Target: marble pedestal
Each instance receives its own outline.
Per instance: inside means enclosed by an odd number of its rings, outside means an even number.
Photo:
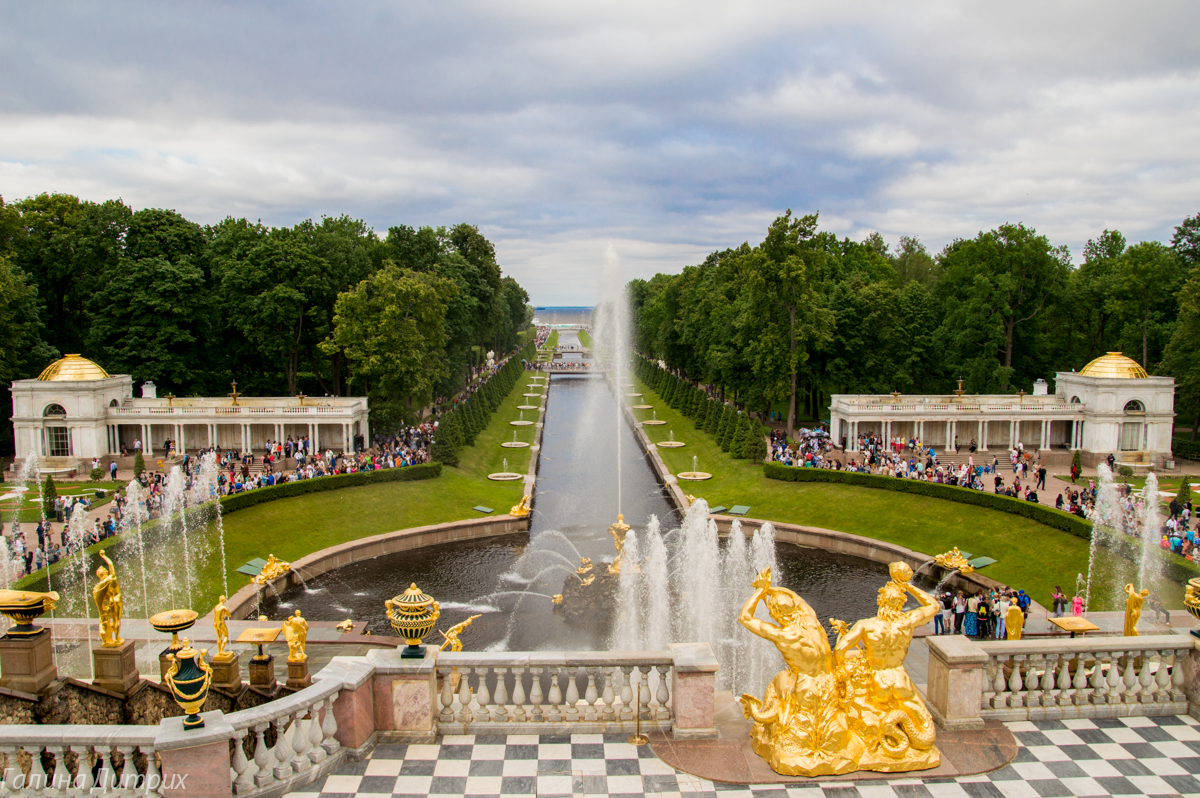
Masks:
[[[286,682],[286,686],[293,689],[302,689],[311,685],[312,679],[309,673],[307,658],[299,661],[294,661],[289,658],[287,662],[288,670],[288,677]]]
[[[216,687],[231,693],[236,693],[241,690],[243,683],[240,674],[240,666],[238,653],[227,651],[212,658],[211,665],[213,672],[211,686]]]
[[[92,652],[95,677],[93,681],[93,685],[124,696],[138,683],[140,676],[136,666],[135,647],[132,641],[127,640],[116,647],[93,647]]]
[[[265,691],[275,691],[276,685],[273,656],[267,655],[263,660],[256,656],[251,659],[249,666],[250,687]]]
[[[57,671],[54,662],[52,636],[50,629],[46,628],[39,634],[31,636],[0,636],[0,686],[14,690],[35,694],[47,686],[57,678]]]

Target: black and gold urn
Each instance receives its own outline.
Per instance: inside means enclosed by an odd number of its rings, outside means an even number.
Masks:
[[[204,723],[200,716],[199,712],[207,697],[212,676],[212,669],[203,658],[203,652],[192,648],[187,638],[183,638],[183,648],[170,655],[173,664],[163,679],[171,691],[174,698],[187,715],[182,723],[185,730],[203,727]]]
[[[1185,589],[1185,609],[1198,620],[1200,620],[1200,577],[1190,579]],[[1200,638],[1200,631],[1192,629],[1191,634],[1196,637]]]
[[[34,626],[33,620],[54,609],[60,597],[57,592],[40,593],[31,591],[13,590],[0,590],[0,612],[14,621],[15,625],[9,628],[4,634],[11,638],[23,638],[34,637],[46,631],[45,627]]]
[[[405,639],[408,644],[401,654],[402,658],[410,658],[419,659],[424,657],[424,648],[421,644],[423,638],[431,632],[440,614],[439,605],[432,597],[422,592],[413,582],[409,589],[402,594],[385,601],[388,619],[397,636]]]

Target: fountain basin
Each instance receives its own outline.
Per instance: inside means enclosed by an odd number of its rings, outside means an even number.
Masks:
[[[640,397],[644,395],[641,393],[628,393],[624,396],[631,397]]]
[[[640,423],[646,425],[663,425],[667,423],[665,420],[650,419],[652,420],[646,420]]]
[[[639,410],[652,409],[653,405],[643,404],[637,405],[631,405],[632,409]]]
[[[704,481],[712,478],[712,474],[705,472],[693,471],[691,472],[682,472],[676,475],[678,479],[690,481]]]
[[[656,444],[659,448],[677,448],[685,446],[687,444],[685,442],[673,441],[664,441]]]
[[[516,420],[508,423],[513,426],[529,426],[534,424],[535,422],[528,420]]]
[[[528,405],[519,405],[518,408],[520,410],[535,410],[539,409],[538,406]]]
[[[525,442],[513,441],[509,441],[501,444],[504,448],[525,448],[531,445]]]
[[[521,395],[525,397],[541,398],[544,395],[537,393],[525,393]]]
[[[488,474],[488,479],[494,481],[514,481],[522,479],[525,475],[513,472],[498,472],[494,473]]]

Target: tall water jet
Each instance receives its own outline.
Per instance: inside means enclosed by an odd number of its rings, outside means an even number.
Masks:
[[[1157,476],[1152,471],[1147,475],[1143,494],[1143,504],[1140,534],[1142,543],[1138,576],[1137,590],[1147,586],[1148,565],[1156,555],[1159,545],[1159,531],[1161,527],[1159,521],[1159,496]]]
[[[68,523],[67,534],[67,541],[72,547],[76,548],[79,558],[81,584],[81,602],[83,607],[85,620],[85,631],[90,651],[91,645],[92,630],[90,620],[90,596],[88,588],[88,575],[87,536],[88,532],[87,515],[81,512],[74,512]],[[88,656],[89,666],[91,670],[91,677],[95,679],[94,664],[92,658]]]
[[[169,475],[163,495],[163,526],[164,534],[169,534],[171,522],[178,513],[184,561],[183,584],[186,600],[185,606],[190,607],[192,602],[191,577],[192,573],[190,548],[189,543],[185,478],[180,466],[174,466]]]
[[[128,530],[131,524],[135,527],[138,547],[142,588],[143,617],[147,618],[151,614],[149,610],[145,558],[145,550],[143,536],[143,523],[148,517],[148,511],[143,502],[144,492],[140,482],[135,478],[129,482],[126,488],[126,517],[122,525]]]
[[[600,300],[593,313],[594,327],[593,361],[600,365],[607,363],[611,365],[611,386],[618,400],[613,404],[618,426],[622,423],[623,403],[620,399],[621,387],[624,383],[624,370],[629,354],[629,319],[627,294],[619,256],[611,242],[606,245],[600,273],[599,292]],[[619,430],[616,438],[617,454],[617,514],[622,514],[621,436]]]
[[[1097,467],[1097,492],[1094,505],[1088,516],[1093,525],[1089,554],[1087,581],[1084,598],[1084,611],[1091,607],[1093,593],[1097,551],[1105,539],[1117,533],[1122,524],[1119,492],[1113,480],[1112,471],[1106,463],[1100,462]]]
[[[647,642],[642,626],[642,618],[662,609],[647,606],[642,603],[642,584],[644,580],[641,571],[642,560],[639,543],[639,537],[635,529],[629,529],[624,538],[621,569],[618,579],[616,617],[614,625],[614,637],[620,650],[640,650]]]
[[[199,501],[203,503],[212,502],[214,517],[217,528],[221,560],[222,595],[229,595],[222,506],[220,501],[219,480],[219,464],[215,452],[207,452],[201,458],[197,478],[194,483],[193,490],[199,493]]]

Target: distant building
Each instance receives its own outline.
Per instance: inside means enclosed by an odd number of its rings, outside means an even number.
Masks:
[[[832,395],[830,408],[831,436],[856,451],[860,437],[871,434],[885,438],[915,438],[939,451],[953,447],[955,439],[964,451],[973,439],[981,450],[1010,449],[1019,442],[1025,449],[1047,453],[1080,451],[1083,462],[1090,466],[1112,454],[1122,463],[1161,466],[1170,457],[1174,413],[1174,378],[1150,376],[1137,362],[1115,351],[1090,361],[1080,372],[1057,372],[1053,395],[1044,380],[1037,380],[1032,394],[970,395],[961,390],[948,395]]]
[[[41,460],[59,467],[72,467],[82,461],[120,455],[122,444],[131,455],[138,440],[148,455],[161,450],[165,440],[174,441],[178,453],[215,446],[242,451],[263,450],[267,440],[307,437],[323,449],[349,450],[358,433],[369,439],[368,404],[367,397],[247,397],[234,393],[225,397],[158,397],[154,383],[143,383],[140,399],[133,396],[131,375],[109,375],[101,366],[73,353],[49,365],[37,378],[11,382],[15,452],[18,462],[36,453]]]

